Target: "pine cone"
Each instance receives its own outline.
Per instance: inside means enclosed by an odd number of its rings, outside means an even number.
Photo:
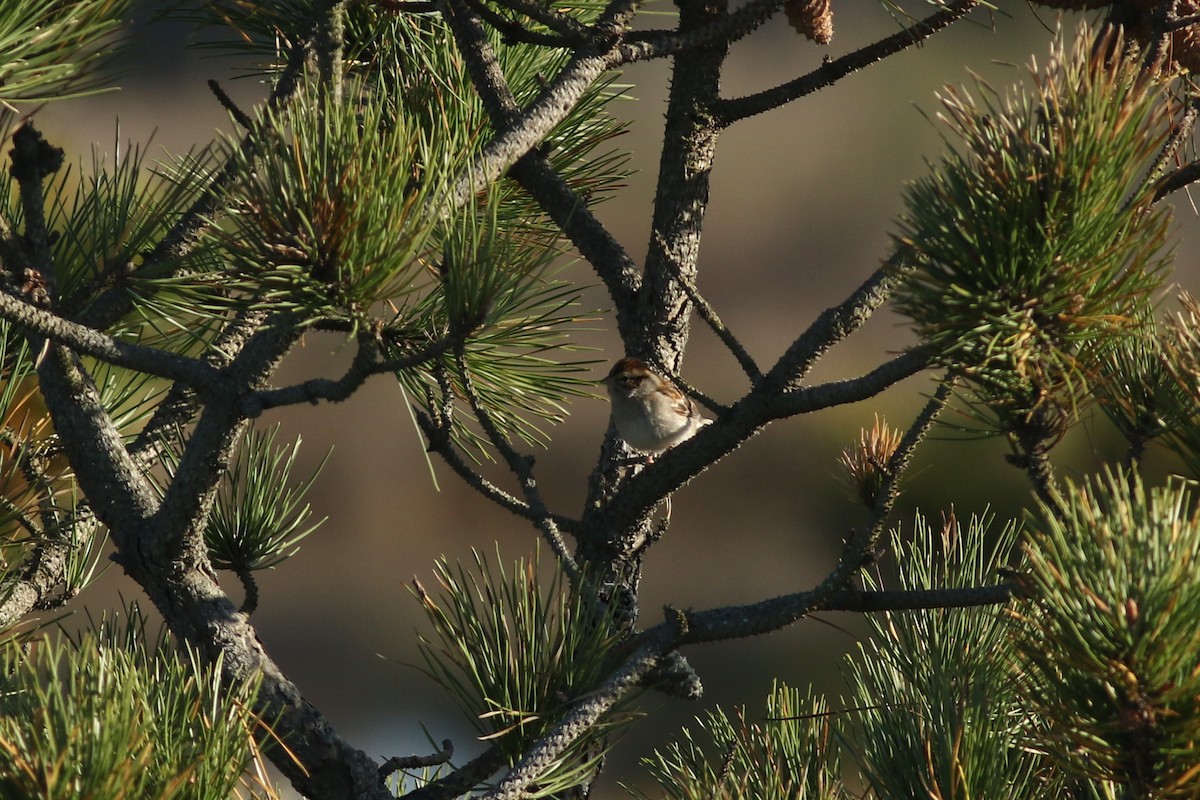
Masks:
[[[1173,33],[1171,55],[1172,59],[1182,67],[1193,73],[1200,72],[1200,24],[1192,24]],[[1178,17],[1183,18],[1196,14],[1200,8],[1200,4],[1194,0],[1180,0],[1177,6],[1176,13]]]
[[[833,34],[833,21],[830,0],[789,0],[783,8],[791,27],[810,40],[823,45],[831,41]]]

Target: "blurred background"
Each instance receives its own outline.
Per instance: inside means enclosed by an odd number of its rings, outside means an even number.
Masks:
[[[397,384],[380,376],[346,403],[271,411],[262,422],[283,424],[282,438],[303,436],[300,472],[332,453],[310,496],[317,516],[329,518],[289,562],[260,577],[261,603],[253,619],[270,654],[350,742],[377,758],[434,751],[427,738],[451,738],[462,761],[483,748],[452,704],[416,668],[415,636],[425,621],[407,586],[414,575],[430,586],[435,559],[470,561],[472,547],[510,562],[533,551],[537,537],[529,525],[493,507],[435,462],[436,488]],[[781,110],[741,122],[720,139],[701,254],[699,287],[760,364],[769,365],[821,310],[843,299],[886,258],[903,186],[941,153],[934,92],[944,84],[970,83],[972,70],[999,88],[1021,79],[1032,55],[1044,63],[1058,21],[1051,12],[1007,1],[996,12],[981,10],[931,40]],[[775,425],[674,496],[671,529],[646,558],[642,603],[644,625],[657,623],[662,605],[696,609],[746,602],[813,587],[831,567],[843,537],[866,518],[839,478],[836,458],[878,414],[905,428],[934,386],[929,376],[918,376],[867,402]],[[186,22],[147,22],[156,4],[146,2],[133,22],[119,92],[47,106],[36,112],[42,131],[82,169],[95,147],[112,158],[134,144],[154,155],[204,146],[219,131],[236,134],[205,82],[214,77],[247,109],[266,93],[255,79],[236,79],[234,64],[188,47],[194,34]],[[827,614],[766,637],[687,650],[706,687],[699,704],[647,694],[647,716],[620,742],[594,798],[625,797],[617,782],[647,783],[635,761],[710,707],[745,705],[756,720],[774,679],[828,693],[838,707],[840,654],[854,650],[865,625],[851,615]],[[937,526],[944,515],[995,514],[999,526],[1025,506],[1028,492],[1019,472],[1003,463],[1003,442],[969,440],[942,429],[915,462],[895,524],[909,531],[917,508]],[[735,97],[780,83],[897,30],[901,22],[882,2],[837,2],[833,44],[818,48],[777,19],[733,49],[722,90]],[[625,190],[599,207],[599,215],[639,263],[645,254],[670,67],[662,62],[635,65],[624,74],[630,98],[611,107],[632,124],[618,145],[631,152],[636,173]],[[607,421],[606,400],[579,399],[536,464],[545,499],[560,513],[578,515]],[[889,358],[912,340],[898,319],[885,309],[859,334],[829,352],[813,375],[813,381],[856,376]],[[702,324],[697,324],[684,367],[685,378],[719,400],[731,402],[747,389],[740,368]],[[339,338],[312,337],[284,364],[276,384],[341,373],[348,356]],[[1099,417],[1088,420],[1055,452],[1067,475],[1117,451],[1118,445]],[[138,588],[112,568],[75,605],[98,611],[141,596]],[[1186,204],[1178,209],[1177,281],[1194,284],[1195,215]],[[597,381],[621,352],[609,315],[577,341],[595,348]],[[598,281],[580,262],[566,274],[590,286]],[[603,292],[585,293],[584,307],[605,309]],[[931,13],[926,3],[909,2],[905,9],[917,18]],[[232,577],[226,587],[238,599],[242,590]]]

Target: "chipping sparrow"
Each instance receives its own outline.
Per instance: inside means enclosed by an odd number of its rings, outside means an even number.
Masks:
[[[612,405],[612,420],[618,432],[630,447],[654,456],[692,437],[699,429],[712,421],[701,416],[697,404],[678,389],[673,383],[654,372],[639,359],[628,357],[618,360],[604,380]]]

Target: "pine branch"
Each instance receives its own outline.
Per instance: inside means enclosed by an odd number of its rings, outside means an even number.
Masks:
[[[681,274],[676,277],[689,299],[703,319],[735,358],[753,385],[763,377],[761,370],[737,337],[725,325],[720,319],[715,310],[699,292],[694,283],[689,277]]]
[[[1153,196],[1156,203],[1168,195],[1185,188],[1200,180],[1200,161],[1191,161],[1183,166],[1163,176],[1155,187]]]
[[[936,391],[923,408],[882,467],[882,481],[875,492],[870,511],[870,519],[857,556],[864,565],[875,559],[879,544],[899,494],[899,484],[909,465],[916,448],[924,439],[952,393],[955,382],[953,375],[948,375],[940,381]]]
[[[630,32],[618,48],[614,66],[689,53],[697,49],[712,46],[725,47],[749,35],[771,18],[783,6],[783,0],[751,0],[733,12],[724,13],[702,25],[688,27],[687,31],[682,24],[678,30],[658,30]]]
[[[1200,112],[1200,95],[1192,95],[1181,118],[1173,122],[1169,136],[1162,146],[1153,164],[1148,171],[1143,184],[1136,195],[1131,196],[1126,203],[1127,209],[1141,197],[1149,186],[1157,184],[1160,188],[1165,177],[1171,177],[1165,174],[1168,166],[1185,143],[1190,139]],[[1161,196],[1156,189],[1154,197],[1157,201]]]
[[[536,524],[542,519],[529,505],[500,488],[474,470],[454,447],[448,430],[421,411],[416,411],[417,422],[428,442],[428,451],[438,454],[445,462],[466,484],[497,505],[513,514]],[[552,514],[549,518],[557,528],[571,532],[577,529],[579,523],[572,518]]]
[[[828,62],[810,73],[782,85],[739,98],[722,100],[713,109],[722,126],[727,126],[739,120],[778,108],[799,98],[830,86],[843,78],[921,42],[960,19],[979,5],[979,0],[954,0],[927,18],[899,32],[853,52]]]
[[[58,303],[57,279],[53,267],[50,238],[44,214],[44,196],[42,181],[62,168],[63,150],[50,145],[36,128],[30,118],[12,135],[13,147],[11,154],[11,173],[18,185],[21,206],[25,214],[24,254],[31,269],[42,279],[50,303]]]
[[[930,358],[924,351],[914,350],[902,354],[860,377],[799,388],[783,393],[765,388],[765,381],[736,403],[715,423],[704,427],[693,437],[656,458],[654,462],[620,485],[607,505],[596,515],[587,515],[581,522],[581,536],[590,531],[623,530],[648,513],[664,498],[737,448],[769,422],[849,403],[862,401],[927,368]]]
[[[812,324],[793,342],[768,373],[764,382],[781,388],[798,385],[827,350],[860,328],[887,299],[895,289],[914,268],[906,252],[898,250],[843,302],[822,312]]]
[[[177,439],[179,431],[194,417],[201,407],[197,393],[185,384],[175,383],[156,407],[154,413],[128,449],[138,467],[144,469],[157,462],[162,449],[170,436]],[[216,371],[224,371],[268,317],[263,311],[244,311],[235,316],[216,337],[210,347],[199,357]]]
[[[596,37],[595,32],[572,16],[555,10],[547,4],[540,3],[535,0],[496,0],[498,4],[523,15],[556,32],[566,46],[582,47],[591,44]]]
[[[466,0],[467,6],[501,34],[503,41],[507,44],[521,43],[549,47],[560,48],[583,46],[587,44],[587,39],[580,37],[567,38],[560,34],[549,34],[528,29],[519,23],[491,10],[487,5],[479,0]]]
[[[188,444],[171,485],[160,504],[158,495],[125,447],[122,436],[103,406],[96,385],[73,354],[36,336],[30,338],[33,350],[46,346],[38,371],[42,393],[69,462],[87,467],[75,473],[80,487],[111,532],[123,568],[141,585],[175,634],[214,661],[219,653],[225,680],[235,681],[262,675],[256,710],[290,745],[276,763],[295,785],[311,797],[332,798],[354,793],[358,797],[381,800],[389,796],[378,781],[376,764],[336,736],[327,720],[309,704],[266,655],[256,633],[218,585],[207,562],[200,531],[217,479],[227,464],[240,423],[230,401],[210,403]],[[24,148],[14,155],[14,172],[20,182],[29,251],[49,255],[40,184],[46,173],[37,148]],[[232,387],[254,387],[275,365],[296,337],[269,330],[253,335],[226,373]]]
[[[492,746],[481,754],[454,771],[423,786],[403,795],[404,800],[449,800],[460,797],[505,765],[506,758],[499,748]]]
[[[537,526],[550,546],[574,586],[579,584],[579,568],[569,551],[555,522],[554,517],[545,504],[533,473],[534,457],[518,453],[496,424],[476,393],[468,365],[460,348],[457,354],[457,364],[468,403],[487,436],[519,481]]]
[[[480,800],[515,800],[580,737],[590,731],[617,702],[640,685],[667,653],[682,645],[738,638],[775,631],[816,610],[837,610],[872,612],[906,609],[964,607],[1003,604],[1022,591],[1016,583],[961,589],[865,592],[841,586],[856,569],[848,567],[850,559],[845,559],[817,589],[754,604],[699,612],[681,612],[668,609],[667,620],[635,637],[627,646],[633,651],[601,686],[579,701],[546,736],[536,743],[493,790],[482,795]]]
[[[454,748],[452,741],[448,739],[442,741],[442,749],[438,752],[425,756],[416,755],[406,756],[397,756],[390,758],[381,765],[379,769],[380,778],[383,778],[397,771],[436,766],[448,763],[453,756]]]
[[[460,337],[448,337],[434,341],[407,355],[389,359],[380,359],[377,336],[364,332],[358,336],[358,348],[351,365],[343,376],[337,379],[315,378],[291,386],[257,391],[247,396],[243,401],[246,414],[251,417],[257,417],[266,409],[301,403],[316,403],[321,400],[340,402],[346,400],[372,376],[409,369],[436,360],[447,352]]]
[[[1146,35],[1150,44],[1143,55],[1142,64],[1145,71],[1156,71],[1160,69],[1169,55],[1174,25],[1178,17],[1177,10],[1179,0],[1160,0],[1150,6],[1150,29]]]
[[[211,91],[218,101],[235,120],[240,125],[248,132],[252,130],[254,126],[253,120],[234,102],[215,79],[210,79],[207,83]]]
[[[6,292],[0,291],[0,317],[31,333],[80,353],[114,365],[161,377],[179,381],[205,393],[215,391],[220,384],[220,376],[215,370],[199,360],[150,347],[124,342],[94,329],[73,322],[22,300]]]
[[[347,0],[319,0],[316,6],[317,20],[314,26],[313,45],[309,53],[310,59],[315,62],[315,70],[319,78],[322,91],[328,92],[334,106],[342,104],[345,42],[344,35]]]
[[[125,267],[124,277],[131,278],[140,275],[163,275],[168,264],[181,264],[184,256],[193,249],[201,234],[218,217],[226,189],[238,177],[241,163],[255,152],[254,131],[253,131],[246,134],[235,151],[201,194],[136,268],[131,265]],[[130,295],[119,285],[95,296],[96,286],[86,286],[76,295],[66,300],[63,305],[68,310],[82,309],[75,318],[79,323],[98,329],[108,328],[128,313],[131,307]],[[289,102],[299,86],[307,53],[316,35],[315,26],[313,32],[295,45],[289,53],[287,62],[266,102],[267,112],[282,108]]]
[[[553,729],[533,746],[494,789],[481,795],[479,800],[517,800],[526,796],[526,789],[579,739],[594,729],[599,720],[622,699],[640,686],[644,678],[657,666],[663,653],[671,649],[676,636],[672,630],[653,636],[647,636],[617,670],[599,687],[574,704]]]
[[[754,603],[695,612],[681,612],[687,621],[682,625],[670,619],[636,636],[632,643],[661,640],[667,630],[683,627],[683,633],[674,644],[680,646],[687,644],[713,643],[774,632],[788,626],[804,617],[820,611],[837,611],[865,613],[922,609],[961,608],[1003,604],[1027,592],[1018,580],[987,586],[941,589],[866,591],[844,585],[846,579],[858,569],[849,567],[852,559],[844,559],[817,588]]]
[[[713,125],[709,108],[719,95],[720,78],[729,45],[727,40],[717,40],[680,53],[673,65],[644,277],[637,299],[637,336],[624,340],[626,353],[665,367],[668,373],[680,373],[682,356],[690,331],[689,301],[678,280],[695,281],[701,231],[708,203],[712,167],[719,130]],[[679,30],[685,34],[702,29],[726,15],[728,0],[706,0],[682,5],[679,11]]]
[[[631,311],[634,297],[641,279],[633,260],[566,182],[551,166],[547,158],[535,149],[523,156],[512,168],[511,174],[553,220],[592,266],[605,285],[613,301],[618,329],[622,336],[632,336],[633,319]],[[479,20],[458,2],[443,0],[443,15],[453,31],[457,44],[466,62],[468,72],[496,130],[503,130],[514,124],[521,111],[506,80]]]
[[[445,199],[443,213],[462,206],[472,199],[480,187],[490,185],[533,149],[559,124],[568,116],[580,99],[599,76],[612,67],[610,53],[585,48],[575,51],[567,64],[559,73],[527,107],[521,110],[519,117],[499,131],[462,173]],[[595,26],[597,31],[622,31],[637,6],[637,0],[611,0]]]

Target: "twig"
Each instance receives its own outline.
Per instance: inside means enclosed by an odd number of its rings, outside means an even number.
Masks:
[[[1167,25],[1167,30],[1171,32],[1183,29],[1195,24],[1200,23],[1200,14],[1192,14],[1190,15],[1176,18]]]
[[[442,741],[442,749],[435,753],[424,756],[416,755],[391,757],[379,767],[379,777],[384,778],[397,771],[442,765],[448,762],[453,757],[454,747],[451,740],[446,739]]]
[[[415,411],[418,424],[430,445],[428,450],[438,454],[453,471],[469,486],[502,508],[517,516],[535,523],[539,521],[539,516],[529,505],[500,488],[473,470],[454,448],[447,431],[422,411]],[[552,513],[551,518],[555,525],[561,529],[572,533],[578,526],[578,522],[571,518]]]
[[[1010,463],[1025,472],[1037,496],[1052,513],[1059,514],[1063,511],[1063,500],[1055,481],[1053,468],[1048,455],[1048,448],[1041,443],[1032,445],[1020,444],[1020,449],[1007,457]]]
[[[243,111],[238,107],[236,103],[232,100],[215,79],[209,79],[207,83],[210,89],[218,101],[234,118],[236,122],[244,128],[248,132],[252,130],[254,126],[253,120]]]
[[[775,387],[786,387],[795,385],[802,381],[823,353],[861,327],[887,299],[893,290],[912,270],[914,265],[906,252],[898,251],[886,261],[841,304],[827,309],[793,342],[772,368],[766,377],[766,382]]]
[[[978,0],[954,0],[930,16],[897,33],[824,64],[816,70],[779,86],[739,98],[722,100],[713,111],[720,124],[727,126],[741,119],[768,111],[826,87],[853,73],[923,41],[963,17],[980,4]]]
[[[562,565],[573,586],[578,586],[580,575],[579,568],[565,543],[552,514],[545,504],[533,474],[533,458],[517,452],[497,425],[475,391],[473,380],[462,349],[455,355],[465,395],[473,413],[491,442],[495,446],[519,481],[528,502],[529,507],[535,516],[534,520]]]
[[[1138,192],[1126,200],[1122,210],[1128,210],[1135,201],[1144,195],[1145,191],[1153,185],[1154,189],[1151,198],[1153,203],[1161,199],[1160,190],[1165,179],[1172,175],[1165,175],[1168,165],[1191,135],[1200,112],[1200,96],[1192,95],[1189,99],[1186,110],[1180,120],[1174,125],[1170,135],[1163,145],[1148,172]]]
[[[540,3],[535,0],[497,0],[498,4],[524,15],[554,31],[566,42],[574,46],[588,45],[596,37],[595,32],[572,16],[556,11],[547,3]]]
[[[755,603],[687,613],[687,634],[679,644],[711,643],[775,632],[808,615],[820,611],[835,611],[865,613],[940,608],[961,608],[1003,604],[1025,592],[1019,582],[1009,581],[991,586],[944,589],[868,591],[845,587],[821,595],[821,588],[783,596]],[[643,635],[652,634],[656,629],[652,628]]]
[[[906,471],[917,446],[925,437],[953,391],[955,377],[949,373],[939,383],[937,390],[920,412],[891,455],[884,470],[884,478],[875,496],[871,512],[871,522],[860,556],[869,556],[876,548],[899,494],[899,482]]]
[[[561,48],[576,47],[586,45],[587,41],[583,36],[569,38],[557,33],[546,33],[533,31],[514,21],[492,10],[479,0],[465,0],[472,10],[499,32],[506,44],[521,43],[550,47]]]
[[[680,272],[675,276],[702,318],[724,344],[737,361],[753,385],[762,378],[762,372],[736,336],[726,327],[708,301],[701,295],[691,279]]]
[[[1150,16],[1152,20],[1148,37],[1151,43],[1143,56],[1142,69],[1148,71],[1157,71],[1168,56],[1172,36],[1173,26],[1177,18],[1177,6],[1178,0],[1160,0],[1153,4]]]
[[[343,99],[343,82],[345,41],[344,36],[347,0],[321,0],[318,4],[318,23],[315,27],[314,45],[312,51],[320,81],[320,85],[323,98],[327,93],[334,106],[341,106]]]
[[[715,414],[720,415],[728,411],[728,407],[720,403],[685,380],[681,377],[676,375],[670,375],[670,380],[683,391]]]
[[[12,136],[13,145],[10,172],[17,183],[25,225],[24,243],[29,265],[44,281],[49,305],[57,305],[60,300],[50,246],[50,238],[43,209],[44,196],[42,182],[61,168],[64,155],[62,149],[50,145],[29,119]]]
[[[1003,583],[988,586],[932,589],[867,591],[855,589],[847,589],[831,597],[824,607],[823,611],[833,611],[867,613],[929,609],[964,608],[1004,604],[1015,597],[1022,597],[1027,591],[1018,581],[1007,581]]]
[[[1200,180],[1200,161],[1192,161],[1180,168],[1163,176],[1154,188],[1153,197],[1154,202],[1160,201],[1168,195],[1186,187]]]
[[[459,768],[450,773],[404,795],[404,800],[448,800],[461,797],[490,775],[505,765],[507,758],[502,751],[493,746]]]
[[[251,570],[243,565],[238,565],[233,570],[243,587],[244,593],[243,602],[239,609],[242,614],[251,615],[257,609],[260,599],[258,586]]]
[[[248,395],[243,402],[248,416],[257,416],[267,409],[301,403],[316,403],[321,400],[339,402],[347,399],[372,376],[411,368],[438,358],[453,346],[455,338],[447,337],[430,343],[410,354],[380,361],[376,337],[370,333],[362,333],[358,339],[358,349],[350,366],[342,377],[337,379],[315,378],[291,386],[261,390]]]

